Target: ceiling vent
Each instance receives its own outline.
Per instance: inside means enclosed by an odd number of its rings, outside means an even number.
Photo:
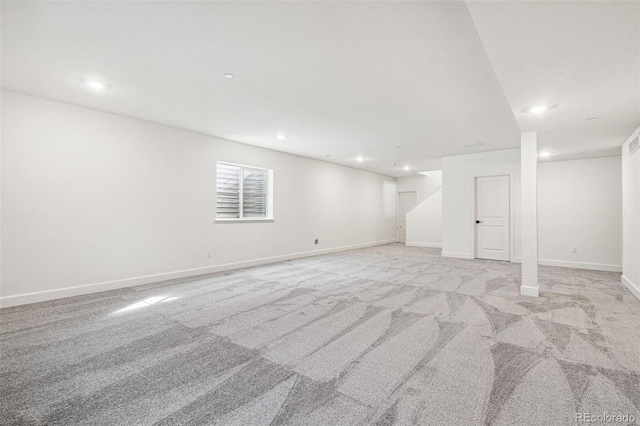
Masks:
[[[631,141],[629,145],[629,154],[631,154],[638,150],[639,146],[639,137],[637,137]]]
[[[482,146],[482,143],[480,142],[470,142],[472,143],[467,143],[459,145],[463,148],[477,148]]]

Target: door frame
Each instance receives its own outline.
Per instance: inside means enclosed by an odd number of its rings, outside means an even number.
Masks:
[[[417,191],[415,190],[411,190],[407,191],[396,191],[396,242],[400,242],[399,238],[400,220],[400,214],[399,216],[400,211],[399,206],[400,194],[403,193],[414,193],[416,197],[416,206],[418,202],[417,193]]]
[[[514,175],[512,171],[504,173],[481,175],[476,175],[471,178],[471,184],[472,188],[471,193],[472,200],[471,205],[471,216],[470,214],[472,228],[471,237],[471,259],[477,259],[477,228],[475,224],[477,212],[477,178],[491,177],[508,176],[509,180],[509,236],[509,261],[514,263],[515,259],[515,194]]]

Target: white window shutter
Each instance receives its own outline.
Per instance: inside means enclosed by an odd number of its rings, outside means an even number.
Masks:
[[[267,202],[268,180],[268,174],[266,170],[254,169],[245,167],[243,170],[243,198],[242,209],[244,218],[263,218],[267,217]]]
[[[217,163],[217,187],[216,210],[216,216],[219,218],[240,218],[241,179],[241,167],[222,163]]]

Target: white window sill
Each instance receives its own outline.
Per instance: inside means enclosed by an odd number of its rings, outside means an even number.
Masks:
[[[259,219],[261,218],[241,219],[237,219],[233,218],[235,219],[216,219],[215,218],[214,223],[266,223],[276,222],[273,218],[267,218]]]

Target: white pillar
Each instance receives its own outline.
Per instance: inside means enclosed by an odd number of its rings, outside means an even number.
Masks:
[[[538,276],[538,246],[537,223],[537,136],[536,132],[521,133],[521,216],[522,272],[521,295],[538,297],[539,293]]]

